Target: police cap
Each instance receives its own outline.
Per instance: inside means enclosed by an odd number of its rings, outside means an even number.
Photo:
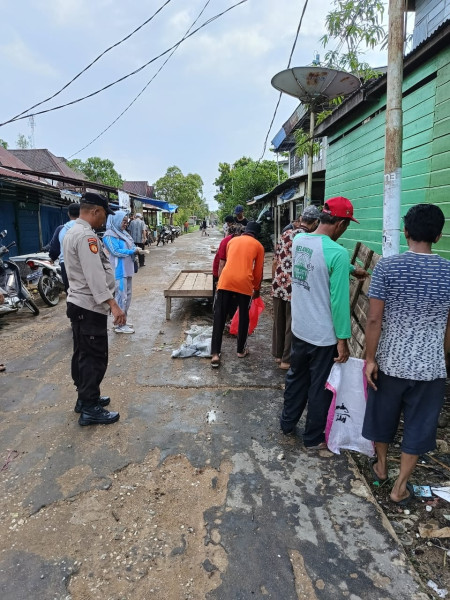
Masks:
[[[109,206],[107,199],[103,196],[99,194],[92,192],[86,192],[81,199],[81,204],[86,204],[98,206],[102,207],[105,210],[106,214],[112,215],[116,213],[112,210]]]

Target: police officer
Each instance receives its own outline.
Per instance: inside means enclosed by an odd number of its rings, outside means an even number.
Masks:
[[[100,396],[100,385],[106,372],[108,361],[107,319],[110,310],[114,318],[114,325],[125,325],[126,316],[113,297],[115,286],[114,276],[110,263],[103,250],[102,245],[94,230],[104,225],[108,214],[115,214],[109,207],[106,198],[96,193],[86,192],[81,199],[80,216],[63,239],[63,250],[66,270],[70,286],[67,299],[67,315],[71,320],[74,347],[71,368],[72,377],[78,392],[78,397],[74,412],[80,413],[79,425],[108,424],[116,422],[120,416],[118,412],[110,412],[103,407],[110,403],[110,397]]]

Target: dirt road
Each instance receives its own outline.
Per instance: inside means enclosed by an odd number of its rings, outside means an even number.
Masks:
[[[76,396],[69,374],[71,334],[62,299],[57,308],[42,308],[41,315],[35,318],[25,312],[0,323],[1,360],[8,370],[0,375],[0,599],[5,600],[120,600],[237,599],[268,598],[279,600],[350,599],[426,599],[389,525],[373,501],[371,493],[346,454],[333,457],[326,451],[316,454],[306,453],[298,439],[281,436],[278,425],[284,377],[270,356],[271,316],[266,312],[250,341],[251,356],[242,360],[236,358],[235,338],[225,337],[222,366],[212,371],[207,358],[171,359],[171,352],[184,341],[184,331],[192,324],[211,324],[211,308],[196,300],[174,300],[171,321],[166,322],[163,290],[177,270],[210,267],[213,247],[222,239],[218,231],[206,238],[197,233],[183,236],[167,247],[151,248],[146,265],[135,277],[131,318],[137,334],[119,336],[110,331],[110,361],[102,392],[112,397],[111,408],[121,412],[119,423],[105,427],[79,427],[73,408]]]

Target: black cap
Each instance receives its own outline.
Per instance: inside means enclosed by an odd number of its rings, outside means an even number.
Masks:
[[[103,196],[99,194],[91,192],[86,192],[81,199],[81,204],[86,204],[98,206],[102,207],[106,212],[106,214],[114,215],[115,213],[109,206],[107,199]]]
[[[261,230],[261,226],[258,222],[254,221],[250,221],[245,228],[245,233],[250,233],[256,236],[260,234]]]

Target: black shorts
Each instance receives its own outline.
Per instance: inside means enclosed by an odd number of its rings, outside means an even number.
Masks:
[[[376,383],[378,390],[369,389],[362,434],[365,438],[375,442],[392,443],[398,428],[401,415],[403,412],[404,424],[403,440],[401,446],[402,452],[414,455],[420,455],[435,449],[438,418],[444,401],[445,387],[445,379],[438,379],[430,381],[420,381],[405,379],[389,376],[379,371]]]

